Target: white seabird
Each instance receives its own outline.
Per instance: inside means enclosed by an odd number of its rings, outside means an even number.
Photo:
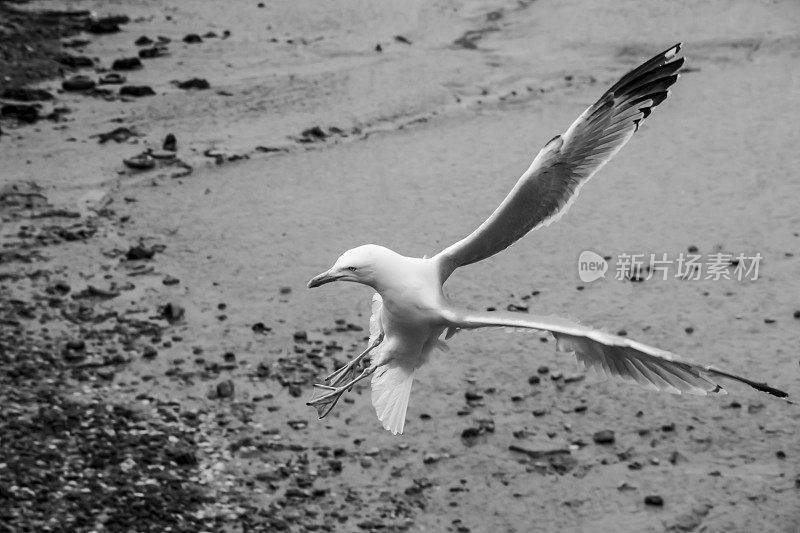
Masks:
[[[714,379],[724,376],[781,398],[788,395],[781,390],[715,368],[680,360],[676,355],[626,338],[602,332],[561,318],[505,312],[476,312],[455,307],[444,296],[442,286],[456,268],[483,260],[507,248],[530,231],[559,219],[575,199],[581,187],[626,144],[652,109],[665,100],[685,59],[677,57],[681,47],[680,43],[650,59],[621,78],[592,105],[565,132],[548,142],[494,213],[470,235],[429,258],[409,258],[381,246],[369,244],[346,251],[330,269],[313,278],[307,285],[311,288],[335,281],[349,281],[368,285],[377,291],[373,298],[369,345],[363,353],[326,378],[327,385],[315,385],[315,395],[309,402],[323,419],[333,408],[341,395],[362,379],[372,375],[372,402],[383,427],[395,434],[402,433],[415,371],[425,363],[433,349],[444,345],[440,337],[450,338],[457,330],[500,326],[547,331],[554,335],[559,350],[571,351],[587,366],[655,390],[703,395],[726,392]],[[362,361],[373,351],[369,365],[363,368]]]

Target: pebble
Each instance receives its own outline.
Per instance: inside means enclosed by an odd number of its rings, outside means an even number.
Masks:
[[[146,59],[150,59],[169,55],[169,49],[163,46],[154,46],[154,47],[139,49],[138,54],[139,58]]]
[[[151,44],[155,41],[146,36],[142,36],[137,39],[134,43],[137,46],[146,46]]]
[[[800,310],[795,310],[793,314],[793,318],[798,319],[800,319]]]
[[[165,136],[161,149],[174,152],[177,151],[177,141],[175,135],[170,133]]]
[[[254,324],[251,328],[254,333],[261,334],[265,334],[270,331],[271,331],[271,328],[267,327],[263,322],[259,322]]]
[[[219,382],[216,387],[217,396],[220,398],[228,398],[233,397],[234,393],[234,383],[230,379]]]
[[[547,374],[549,371],[549,367],[545,366],[541,366],[537,369],[537,373],[540,374]]]
[[[5,104],[0,107],[0,116],[14,118],[23,122],[32,123],[36,122],[39,118],[39,111],[37,105],[21,104]]]
[[[136,97],[151,96],[156,94],[154,90],[150,86],[144,85],[125,85],[120,88],[119,94],[123,96],[131,96]]]
[[[593,434],[593,441],[598,444],[611,444],[615,442],[615,434],[613,430],[606,429],[598,431]]]
[[[658,506],[664,506],[663,498],[658,495],[649,495],[644,498],[645,505]]]
[[[156,349],[154,347],[150,346],[146,346],[143,351],[142,356],[143,358],[148,359],[153,359],[157,357],[158,353]]]
[[[62,82],[62,88],[66,91],[84,91],[92,89],[96,86],[96,82],[87,76],[83,75],[77,75],[67,79]]]
[[[112,70],[123,71],[127,71],[131,70],[140,69],[144,66],[141,61],[138,57],[128,57],[124,58],[120,58],[113,61],[112,66]]]
[[[198,34],[190,33],[192,34],[188,34],[183,38],[183,42],[191,44],[201,43],[204,40]]]
[[[698,251],[698,247],[694,245],[690,245],[687,250],[688,250],[689,253],[695,253]]]
[[[35,101],[40,101],[51,100],[55,97],[51,93],[45,90],[25,87],[17,87],[15,88],[8,88],[4,90],[0,96],[2,98],[28,102]]]
[[[210,88],[210,84],[207,80],[200,78],[193,78],[183,81],[177,82],[177,87],[184,90],[191,89],[205,90]]]
[[[119,25],[128,22],[127,17],[119,16],[109,16],[111,17],[106,17],[95,20],[89,23],[86,29],[89,33],[98,34],[104,34],[115,33],[121,31]]]
[[[126,81],[126,77],[118,73],[113,72],[104,75],[99,78],[99,83],[105,85],[120,84],[124,84]]]
[[[532,385],[536,385],[540,384],[541,380],[541,378],[537,375],[533,375],[528,378],[528,383]]]
[[[307,336],[307,332],[303,330],[297,330],[293,335],[294,340],[297,341],[307,341],[308,337]]]
[[[84,56],[75,56],[70,54],[66,54],[61,54],[56,58],[57,62],[63,65],[74,68],[92,67],[95,64],[91,58]]]
[[[176,285],[180,283],[180,281],[178,278],[168,275],[162,280],[163,285],[169,286]]]
[[[692,327],[686,327],[685,330],[686,334],[692,334],[694,332],[694,328]]]
[[[183,319],[185,315],[185,309],[181,306],[175,303],[170,302],[165,305],[164,306],[161,311],[161,316],[171,323],[177,322]]]
[[[423,463],[426,464],[433,464],[437,462],[442,458],[441,455],[433,453],[429,453],[431,454],[426,454],[423,458]]]

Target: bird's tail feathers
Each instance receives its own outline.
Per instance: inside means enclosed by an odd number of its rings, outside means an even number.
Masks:
[[[391,361],[386,365],[376,370],[372,377],[372,390],[371,397],[376,413],[384,428],[394,434],[402,434],[404,426],[406,413],[414,376],[414,370],[401,366]]]

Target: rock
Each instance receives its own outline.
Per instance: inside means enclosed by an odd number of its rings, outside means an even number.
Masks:
[[[138,56],[143,59],[149,59],[153,58],[162,57],[169,55],[169,49],[163,46],[154,46],[154,47],[142,49],[138,51]]]
[[[545,415],[548,412],[544,409],[537,409],[532,411],[532,415],[536,417],[540,417]]]
[[[692,327],[686,327],[685,330],[686,334],[687,334],[691,335],[694,331],[694,328]]]
[[[56,61],[61,64],[73,68],[93,67],[94,62],[91,58],[84,56],[77,56],[65,53],[56,56]]]
[[[216,387],[217,396],[220,398],[228,398],[233,397],[234,393],[234,383],[230,380],[225,380],[218,383]]]
[[[67,79],[62,82],[62,88],[66,91],[74,92],[79,91],[85,91],[93,89],[96,85],[95,81],[87,76],[82,75],[78,75]]]
[[[690,245],[687,250],[688,250],[689,253],[695,253],[698,251],[698,247],[694,245]]]
[[[798,319],[800,319],[800,310],[795,310],[793,314],[793,318]]]
[[[303,420],[299,420],[295,419],[296,420],[289,420],[287,423],[292,429],[297,430],[305,429],[308,426],[307,421]]]
[[[507,310],[513,312],[522,312],[527,313],[529,309],[528,306],[516,304],[508,304],[507,306]]]
[[[297,341],[307,341],[308,337],[307,336],[307,332],[303,330],[297,330],[293,335],[294,340]]]
[[[178,278],[168,275],[162,280],[162,283],[166,286],[171,286],[176,285],[180,283],[180,281]]]
[[[130,158],[123,159],[123,164],[128,167],[137,170],[149,170],[155,167],[155,162],[153,158],[148,154],[143,153]]]
[[[155,41],[146,36],[141,36],[133,43],[137,46],[146,46],[151,44]]]
[[[15,88],[8,88],[3,91],[0,97],[13,100],[29,102],[34,101],[42,101],[51,100],[55,97],[47,90],[22,87],[17,87]]]
[[[154,90],[150,86],[144,85],[135,86],[133,85],[125,85],[120,88],[119,94],[123,96],[131,96],[136,97],[151,96],[156,94]]]
[[[545,374],[549,373],[549,367],[543,365],[538,368],[537,371],[538,374]]]
[[[111,69],[118,71],[126,71],[140,69],[144,66],[141,61],[138,57],[128,57],[124,58],[120,58],[113,61]]]
[[[200,36],[200,35],[192,33],[193,34],[188,34],[183,38],[183,42],[191,44],[201,43],[203,40]]]
[[[185,309],[181,306],[173,302],[169,302],[161,308],[161,316],[171,323],[175,323],[181,320],[185,317]]]
[[[177,141],[175,135],[171,133],[166,135],[162,145],[162,149],[169,151],[174,151],[173,152],[177,150]]]
[[[253,325],[251,329],[254,333],[261,334],[265,334],[272,330],[268,327],[262,322],[258,322]]]
[[[149,260],[154,256],[155,252],[155,248],[147,248],[142,245],[137,245],[130,248],[126,253],[126,260],[132,261],[135,260]]]
[[[532,385],[536,385],[540,384],[541,380],[541,378],[537,375],[533,375],[528,378],[528,383]]]
[[[644,500],[645,505],[656,506],[660,507],[664,505],[663,498],[658,495],[647,495]]]
[[[375,51],[378,52],[382,52],[383,50],[381,44],[377,44],[375,47]]]
[[[279,291],[279,293],[283,295],[287,295],[291,293],[292,292],[292,288],[289,286],[282,286]]]
[[[467,402],[473,402],[482,400],[484,397],[480,392],[472,390],[469,390],[465,392],[465,398]]]
[[[423,458],[423,463],[426,464],[433,464],[437,462],[442,458],[439,454],[429,453],[431,454],[426,454]]]
[[[37,106],[28,104],[4,104],[0,109],[0,116],[14,118],[20,121],[28,123],[35,123],[39,118],[39,111]]]
[[[122,84],[126,82],[126,77],[118,73],[109,73],[102,76],[98,80],[100,84],[108,85],[113,84]]]
[[[157,357],[158,356],[158,352],[157,351],[154,347],[150,346],[146,346],[143,351],[142,356],[145,359],[151,360]]]
[[[210,88],[210,84],[207,80],[200,78],[191,78],[191,79],[179,82],[176,83],[177,87],[184,90],[193,89],[204,90]]]
[[[461,438],[462,442],[465,446],[470,447],[476,444],[479,437],[480,437],[481,433],[480,429],[475,427],[471,427],[463,430],[461,434]]]
[[[119,24],[126,24],[129,20],[127,16],[108,16],[110,17],[105,17],[89,22],[86,28],[86,31],[93,34],[108,34],[121,31]]]
[[[409,45],[411,45],[412,44],[410,40],[409,40],[405,37],[401,35],[395,35],[394,37],[395,41]]]
[[[100,144],[105,144],[107,141],[112,140],[118,143],[125,142],[131,137],[138,137],[138,133],[126,127],[119,127],[107,132],[93,135],[90,137],[97,137]]]
[[[613,430],[601,430],[593,433],[593,441],[598,444],[611,444],[615,442],[615,434]]]
[[[772,324],[776,322],[776,320],[771,318],[765,318],[764,321],[765,324]]]

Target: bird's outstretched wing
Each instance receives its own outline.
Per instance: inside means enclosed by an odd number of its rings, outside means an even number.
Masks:
[[[480,312],[448,310],[445,315],[449,327],[468,329],[500,326],[548,331],[554,335],[559,350],[574,352],[577,358],[588,368],[593,368],[608,376],[615,376],[628,381],[634,381],[647,388],[679,394],[684,393],[703,395],[710,393],[726,394],[724,388],[715,381],[714,377],[724,377],[744,383],[758,390],[780,397],[786,397],[787,393],[767,385],[711,367],[680,360],[675,354],[628,339],[589,328],[562,318],[537,316],[506,312]]]
[[[679,43],[652,58],[624,76],[607,91],[574,122],[564,134],[555,137],[545,145],[505,199],[489,218],[471,234],[442,251],[436,257],[440,260],[442,282],[457,268],[482,260],[505,249],[533,229],[557,220],[576,198],[581,187],[624,146],[655,107],[666,99],[669,93],[668,88],[675,83],[684,59],[676,57],[682,47]]]

